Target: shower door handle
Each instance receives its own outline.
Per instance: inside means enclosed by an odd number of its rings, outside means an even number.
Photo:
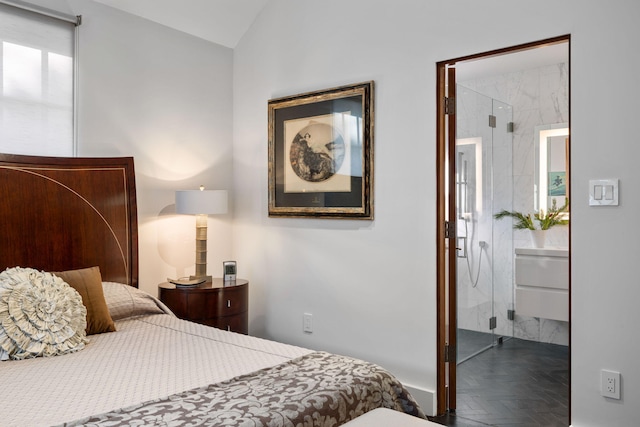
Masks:
[[[466,258],[467,254],[466,237],[457,237],[456,240],[456,254],[458,258]]]

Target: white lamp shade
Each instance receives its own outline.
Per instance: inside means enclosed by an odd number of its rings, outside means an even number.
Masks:
[[[223,214],[227,213],[228,205],[228,196],[226,190],[180,190],[175,193],[176,214]]]

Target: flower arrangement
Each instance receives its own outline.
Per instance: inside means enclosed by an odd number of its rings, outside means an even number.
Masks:
[[[553,199],[552,205],[545,214],[544,210],[542,210],[533,214],[533,219],[531,214],[524,214],[520,212],[503,210],[494,215],[494,218],[498,220],[506,217],[510,217],[514,218],[513,229],[546,230],[556,225],[567,225],[569,221],[564,213],[568,212],[568,199],[565,197],[565,202],[559,209],[555,199]],[[538,222],[539,228],[535,227],[534,219]]]

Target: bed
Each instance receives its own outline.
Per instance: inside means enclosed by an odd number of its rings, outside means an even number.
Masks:
[[[400,382],[389,372],[376,365],[355,359],[229,332],[179,319],[156,298],[139,290],[136,192],[133,158],[54,158],[0,154],[0,236],[4,237],[0,249],[0,355],[0,377],[4,394],[0,402],[0,424],[4,426],[94,425],[337,426],[381,406],[424,418],[424,413]]]

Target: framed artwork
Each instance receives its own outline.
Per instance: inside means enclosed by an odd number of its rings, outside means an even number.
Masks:
[[[373,121],[374,81],[268,100],[269,163],[269,217],[303,217],[373,219]]]
[[[548,196],[566,196],[566,171],[560,171],[558,172],[548,172]]]

